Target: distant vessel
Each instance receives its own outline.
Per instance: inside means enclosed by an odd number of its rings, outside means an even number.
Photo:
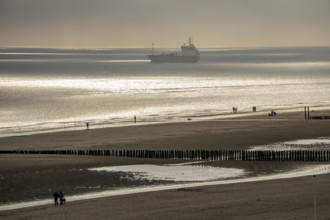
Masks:
[[[181,46],[181,53],[174,52],[174,53],[154,55],[154,50],[152,45],[152,55],[148,55],[148,58],[154,63],[196,63],[200,59],[200,55],[198,50],[195,46],[191,41],[191,36],[189,39],[189,43],[190,44],[186,45],[185,44]]]

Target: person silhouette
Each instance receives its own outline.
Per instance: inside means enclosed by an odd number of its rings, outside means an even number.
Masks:
[[[54,205],[57,206],[58,204],[58,199],[59,195],[56,191],[53,195],[54,199]]]
[[[64,194],[61,190],[59,193],[60,205],[66,204],[65,203],[65,201]]]

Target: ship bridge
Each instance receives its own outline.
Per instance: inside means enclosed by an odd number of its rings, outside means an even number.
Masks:
[[[183,44],[185,45],[181,46],[181,52],[182,56],[193,57],[199,56],[199,52],[197,48],[196,48],[194,44],[192,44],[191,40],[191,36],[189,39],[189,44],[187,45]]]

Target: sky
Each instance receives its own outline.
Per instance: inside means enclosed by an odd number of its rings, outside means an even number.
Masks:
[[[197,47],[202,48],[270,47],[295,46],[330,46],[330,0],[0,0],[0,47],[50,47],[73,48],[120,48],[151,47],[152,42],[157,47],[168,47],[175,48],[181,46],[191,35]]]

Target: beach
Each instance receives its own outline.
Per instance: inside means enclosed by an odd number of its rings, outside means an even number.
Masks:
[[[51,204],[21,209],[17,209],[0,212],[0,217],[6,219],[90,219],[91,217],[99,219],[202,219],[291,219],[295,218],[304,219],[312,219],[314,214],[313,204],[314,192],[312,175],[304,177],[210,186],[203,186],[134,194],[69,202],[65,206],[55,207]],[[175,149],[246,150],[253,146],[260,146],[279,142],[330,136],[329,122],[325,120],[304,120],[304,114],[303,109],[299,111],[289,111],[279,110],[277,117],[270,117],[266,114],[248,114],[243,117],[229,118],[219,118],[204,120],[193,118],[184,122],[151,124],[108,128],[70,131],[0,138],[0,149],[138,149]],[[1,162],[2,187],[1,191],[2,195],[6,195],[7,203],[12,199],[16,201],[27,201],[23,194],[16,191],[35,192],[33,199],[41,199],[48,195],[51,202],[51,194],[61,186],[67,195],[101,191],[107,188],[112,190],[129,187],[133,184],[137,187],[147,185],[151,186],[168,183],[158,181],[150,182],[136,181],[132,182],[128,179],[117,178],[109,179],[105,173],[101,175],[85,171],[88,168],[106,166],[131,165],[138,164],[172,164],[186,161],[133,158],[123,158],[61,155],[1,155]],[[303,165],[317,165],[317,163],[277,162],[229,162],[213,162],[212,166],[245,168],[249,170],[257,170],[254,175],[272,170],[290,170]],[[328,205],[330,200],[328,184],[330,179],[330,174],[323,174],[316,177],[318,201],[318,219],[325,219],[330,215]],[[326,108],[316,112],[321,115],[330,115]],[[74,189],[69,185],[81,183]]]
[[[183,122],[167,123],[142,124],[142,125],[131,123],[127,126],[117,127],[110,127],[102,129],[94,129],[92,124],[88,130],[84,126],[80,126],[80,130],[30,135],[24,135],[0,138],[0,149],[63,149],[173,149],[204,149],[219,150],[223,149],[244,150],[251,146],[266,144],[297,139],[322,137],[329,135],[329,124],[328,120],[304,120],[304,108],[296,108],[293,112],[286,109],[277,111],[278,115],[275,117],[268,117],[268,112],[265,111],[261,114],[246,113],[232,118],[227,117],[214,119],[203,120],[203,118],[194,118],[190,121],[185,118]],[[330,115],[328,108],[324,107],[319,111],[316,110],[314,114]]]
[[[34,0],[30,1],[0,0],[0,220],[68,219],[72,220],[139,219],[271,219],[330,219],[330,28],[330,1],[321,0],[265,1],[260,0],[214,1],[132,1],[102,0],[89,1],[63,0]]]
[[[313,204],[313,181],[312,177],[290,179],[249,183],[207,187],[201,187],[190,189],[184,189],[138,194],[97,199],[68,203],[64,206],[60,207],[55,207],[51,205],[0,212],[1,219],[89,219],[93,218],[98,219],[313,219],[314,215]],[[317,205],[318,219],[328,219],[329,215],[329,188],[328,186],[330,175],[317,176],[318,196]]]

